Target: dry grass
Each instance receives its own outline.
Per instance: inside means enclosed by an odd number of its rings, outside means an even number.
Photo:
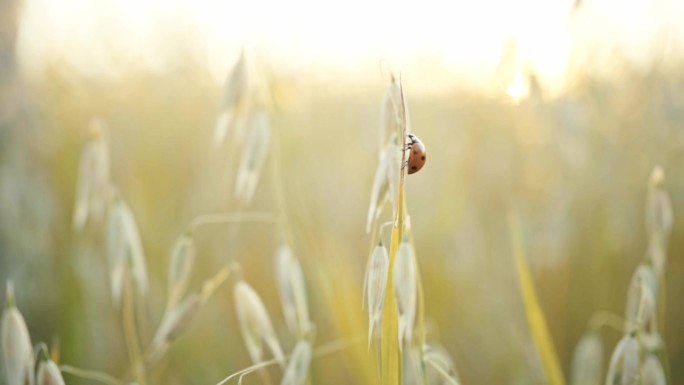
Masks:
[[[683,293],[680,228],[665,226],[662,192],[670,192],[672,218],[682,218],[679,201],[684,185],[677,177],[684,140],[678,126],[683,116],[682,74],[656,69],[647,74],[626,70],[619,83],[583,76],[560,99],[530,99],[519,104],[474,92],[410,93],[419,87],[404,73],[404,91],[411,96],[411,126],[427,145],[430,159],[424,169],[409,178],[387,171],[373,189],[375,168],[384,161],[388,170],[397,170],[391,153],[378,159],[378,118],[402,103],[383,103],[382,81],[356,89],[298,82],[285,86],[277,75],[267,80],[272,100],[264,100],[259,93],[244,99],[226,92],[222,103],[205,70],[194,68],[156,77],[137,73],[111,84],[56,71],[25,87],[34,94],[32,128],[9,127],[0,155],[0,251],[0,279],[15,281],[17,307],[25,318],[32,341],[48,341],[69,383],[118,383],[136,378],[139,383],[218,383],[233,373],[245,383],[400,384],[459,378],[462,383],[572,383],[585,372],[608,374],[610,348],[617,346],[613,367],[626,379],[633,373],[660,379],[659,363],[673,384],[683,380],[682,361],[682,310],[665,304]],[[538,314],[529,331],[514,262],[506,216],[511,207],[517,207]],[[385,281],[382,319],[370,323],[381,328],[368,350],[369,319],[360,305],[363,295],[376,315],[379,299],[363,292],[364,267],[380,236],[387,246],[387,280],[370,278],[368,288]],[[597,353],[595,339],[581,356],[603,357],[604,370],[574,369],[572,351],[585,333],[598,333],[605,349]],[[616,322],[591,318],[598,310],[621,314],[634,307],[624,293],[639,296],[631,326],[617,334],[604,326]],[[214,131],[225,110],[244,117],[244,130]],[[629,276],[644,259],[659,279],[655,291],[642,273],[630,287]],[[106,135],[93,135],[87,125],[93,116],[101,116],[108,126]],[[656,329],[666,344],[644,347],[645,335]],[[654,165],[660,164],[669,176],[645,184]],[[115,184],[118,197],[102,193],[102,179]],[[98,155],[99,140],[107,140],[108,156]],[[101,203],[120,214],[112,223]],[[119,239],[108,248],[107,226]],[[82,174],[91,174],[92,186],[81,187]],[[51,362],[42,357],[43,373],[53,372]],[[78,166],[84,158],[97,164],[93,167]],[[378,208],[368,208],[370,191]],[[391,232],[379,228],[389,220]],[[381,141],[393,141],[381,130]]]

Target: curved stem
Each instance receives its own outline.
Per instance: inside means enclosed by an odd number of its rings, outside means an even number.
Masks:
[[[59,365],[60,372],[69,374],[85,379],[96,381],[108,385],[123,385],[123,383],[110,375],[102,372],[91,370],[87,370],[78,368],[68,365]]]
[[[448,382],[454,385],[459,385],[459,382],[447,372],[443,370],[440,366],[435,364],[436,363],[429,362],[429,363],[432,367],[432,368],[442,375]]]
[[[283,223],[283,219],[281,216],[268,212],[245,212],[243,213],[220,213],[200,215],[200,216],[194,218],[187,227],[187,231],[190,233],[194,233],[201,227],[209,225],[231,224],[248,222],[257,223],[278,224]]]
[[[336,340],[321,346],[313,352],[312,358],[316,358],[337,352],[345,348],[354,343],[358,343],[363,338],[357,338],[352,341]],[[276,364],[278,364],[290,357],[289,355],[282,359],[271,359],[251,366],[234,373],[225,378],[215,385],[222,385],[226,383],[230,380],[239,376],[241,378],[245,375],[266,367]]]
[[[401,105],[400,104],[401,115],[401,123],[402,135],[401,139],[402,147],[402,158],[400,170],[400,190],[404,190],[405,180],[405,174],[404,166],[407,160],[406,157],[406,151],[404,151],[406,138],[408,133],[407,131],[406,110],[406,106],[404,97],[403,86],[401,83],[401,76],[399,85],[400,89]],[[403,204],[403,200],[400,200],[399,204],[400,206],[396,213],[402,211]]]
[[[428,384],[427,372],[424,365],[425,359],[424,348],[426,344],[425,337],[426,339],[425,330],[425,296],[421,276],[420,269],[416,255],[412,232],[408,231],[410,238],[410,243],[413,253],[414,258],[413,263],[415,264],[417,285],[418,305],[418,318],[417,323],[420,363],[420,367],[424,383]]]
[[[392,221],[388,221],[379,226],[379,230],[377,232],[378,234],[376,235],[382,239],[384,230],[388,227],[390,227],[394,225],[394,222]],[[374,240],[373,240],[374,242],[376,241]]]

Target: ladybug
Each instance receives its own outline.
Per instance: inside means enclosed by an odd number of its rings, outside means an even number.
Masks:
[[[412,134],[407,134],[408,138],[411,142],[407,144],[407,148],[410,152],[407,164],[408,166],[408,174],[412,174],[418,172],[424,165],[426,161],[426,148],[422,141],[421,142],[419,138]]]

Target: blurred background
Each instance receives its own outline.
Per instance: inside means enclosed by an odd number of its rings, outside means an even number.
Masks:
[[[145,252],[150,282],[141,337],[149,340],[164,310],[169,253],[173,243],[195,216],[213,212],[286,210],[292,235],[292,249],[301,261],[307,282],[312,320],[317,324],[317,342],[365,340],[366,320],[361,308],[361,289],[371,239],[364,231],[372,181],[377,165],[380,104],[392,72],[400,74],[410,109],[413,132],[427,145],[429,159],[424,169],[407,179],[407,200],[425,292],[430,336],[450,352],[464,384],[543,384],[545,378],[527,327],[512,257],[506,214],[513,205],[520,213],[528,255],[540,298],[565,374],[569,374],[572,351],[595,311],[608,310],[624,316],[629,279],[646,252],[645,207],[648,177],[654,166],[662,165],[676,218],[667,256],[663,334],[671,364],[672,384],[684,383],[684,229],[679,225],[684,207],[684,3],[673,0],[482,1],[478,2],[295,1],[283,2],[0,0],[0,282],[14,280],[18,307],[26,319],[33,341],[59,342],[62,362],[122,376],[128,369],[119,313],[111,306],[106,256],[95,225],[78,235],[72,225],[80,157],[89,137],[89,122],[97,116],[107,123],[112,179],[135,215]],[[243,51],[266,92],[275,151],[270,151],[253,199],[246,207],[233,194],[238,158],[229,147],[214,144],[214,125],[221,109],[222,86]],[[213,384],[250,363],[238,329],[230,284],[217,291],[150,378],[157,384]],[[231,260],[240,262],[246,278],[262,296],[287,351],[291,351],[274,282],[273,255],[282,238],[268,223],[208,228],[197,235],[198,259],[192,278],[194,287]],[[312,384],[362,384],[366,378],[363,345],[313,360]],[[622,333],[608,329],[602,333],[606,360]],[[69,376],[66,383],[89,383]],[[255,375],[245,383],[260,383]]]

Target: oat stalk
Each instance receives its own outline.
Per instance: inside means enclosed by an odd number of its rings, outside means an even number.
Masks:
[[[404,188],[405,178],[404,167],[400,167],[400,180],[396,213],[390,242],[389,265],[389,272],[386,285],[382,323],[381,350],[381,381],[383,385],[401,385],[402,361],[400,349],[397,301],[395,295],[393,274],[398,248],[403,238],[405,207]],[[407,133],[407,129],[403,90],[400,85],[401,104],[400,102],[401,114],[402,143]],[[406,152],[402,151],[401,165],[406,164]]]

